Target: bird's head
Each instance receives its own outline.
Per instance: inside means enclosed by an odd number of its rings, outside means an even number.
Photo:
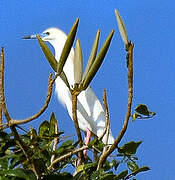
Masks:
[[[58,42],[60,45],[60,43],[64,44],[67,38],[67,35],[61,30],[57,28],[53,27],[51,28],[49,28],[45,30],[41,33],[38,34],[39,36],[40,34],[40,36],[43,41],[48,41],[54,48],[57,43],[58,46]],[[36,35],[38,35],[36,34],[32,35],[31,35],[23,37],[23,39],[36,39]]]

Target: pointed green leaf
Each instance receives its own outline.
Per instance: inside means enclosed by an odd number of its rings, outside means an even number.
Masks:
[[[138,168],[139,170],[139,166],[133,161],[128,161],[127,164],[128,168],[133,172],[137,170]]]
[[[132,122],[134,122],[136,118],[141,117],[139,114],[135,113],[132,115]]]
[[[128,174],[128,170],[125,170],[123,171],[117,175],[117,176],[112,179],[114,180],[120,180],[124,179],[127,175]]]
[[[49,63],[55,72],[56,72],[58,63],[57,62],[54,56],[50,50],[49,49],[45,42],[41,39],[39,35],[36,35],[37,38],[43,52]]]
[[[62,52],[61,56],[58,62],[57,71],[58,75],[59,74],[62,72],[64,65],[71,50],[75,37],[76,34],[79,21],[79,19],[77,18],[72,28],[69,33],[63,49]]]
[[[72,140],[68,140],[61,145],[61,146],[65,148],[69,146],[73,146],[72,145],[74,141]]]
[[[56,131],[58,131],[57,125],[57,121],[54,113],[52,112],[50,119],[50,135],[52,135],[56,134]]]
[[[104,174],[102,177],[101,176],[99,180],[113,180],[115,178],[113,177],[117,177],[115,175],[111,173],[106,173],[108,174]],[[96,179],[97,179],[97,178],[96,177]]]
[[[98,48],[100,34],[100,30],[98,30],[96,34],[96,35],[92,48],[88,61],[88,62],[85,69],[83,76],[83,82],[84,80],[84,79],[89,71],[89,70],[91,67],[96,57],[97,52]]]
[[[153,116],[157,114],[154,112],[149,111],[149,114]]]
[[[129,43],[128,38],[128,36],[123,22],[121,17],[120,16],[119,12],[116,10],[115,11],[115,12],[117,20],[118,25],[120,33],[120,34],[125,45],[127,45]]]
[[[149,116],[149,112],[147,106],[143,104],[139,104],[135,109],[136,112],[143,115],[148,116]]]
[[[146,166],[139,168],[132,173],[133,176],[134,174],[134,176],[139,173],[142,172],[150,170],[150,168]]]
[[[69,83],[67,78],[63,70],[60,75],[60,77],[64,82],[69,89],[70,89]]]
[[[32,180],[30,179],[36,180],[36,178],[32,171],[28,170],[20,169],[10,169],[12,170],[8,170],[4,171],[5,176],[13,178],[14,177],[16,179],[20,178],[28,180]]]
[[[96,58],[89,71],[84,79],[82,86],[82,90],[85,90],[87,88],[94,77],[101,65],[107,52],[113,36],[114,32],[114,30],[112,30],[105,42],[99,53]]]
[[[101,170],[97,170],[91,173],[90,180],[99,180],[97,179],[101,180],[100,176],[101,178],[105,173],[103,169],[99,169]]]
[[[0,160],[0,171],[2,171],[8,169],[8,164],[9,164],[7,156],[5,159],[5,155],[4,157],[1,157]]]
[[[50,123],[47,121],[43,121],[45,122],[42,122],[39,128],[39,136],[42,136],[40,137],[44,136],[48,136],[49,135],[50,127]]]
[[[129,142],[125,144],[117,150],[119,151],[117,152],[124,154],[128,156],[135,154],[138,147],[142,142],[143,141],[139,141],[137,142],[132,141],[130,142]]]
[[[83,65],[82,49],[81,48],[80,40],[78,39],[76,43],[75,49],[74,60],[74,73],[75,83],[80,83],[82,79]]]

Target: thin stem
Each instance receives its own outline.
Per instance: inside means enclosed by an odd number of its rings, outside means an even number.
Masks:
[[[79,94],[78,88],[78,84],[75,84],[74,89],[75,90],[71,91],[72,95],[72,108],[73,120],[76,131],[78,137],[80,148],[83,146],[83,142],[79,126],[77,116],[77,97]],[[79,156],[79,157],[82,163],[83,160],[84,162],[84,157],[82,151],[80,151]]]
[[[103,95],[103,101],[105,110],[106,124],[106,140],[105,144],[106,146],[104,148],[103,152],[106,152],[107,148],[108,141],[109,137],[109,135],[110,129],[109,131],[110,127],[109,112],[107,101],[107,98],[106,91],[104,88]]]
[[[23,124],[27,123],[39,117],[47,108],[49,104],[51,97],[53,88],[53,84],[58,76],[56,74],[55,76],[52,80],[52,74],[50,74],[49,77],[48,87],[47,94],[45,102],[43,106],[40,110],[39,112],[32,116],[28,118],[22,120],[18,120],[12,119],[9,121],[9,126]]]
[[[74,154],[81,152],[83,152],[83,150],[88,149],[88,146],[85,146],[81,147],[70,152],[54,160],[48,168],[49,170],[52,169],[55,164],[66,159],[70,157]]]
[[[110,148],[100,157],[97,169],[99,170],[102,166],[103,164],[106,160],[109,155],[117,148],[119,143],[123,137],[127,129],[128,124],[130,116],[131,116],[131,110],[133,95],[133,51],[134,43],[133,45],[131,41],[129,44],[128,42],[128,48],[126,49],[127,53],[128,71],[128,98],[127,111],[125,116],[125,120],[124,121],[123,126],[120,131],[119,134]]]
[[[2,105],[2,109],[8,123],[10,122],[11,118],[6,106],[5,98],[4,87],[4,60],[5,62],[4,54],[4,50],[2,47],[1,51],[1,55],[0,70],[0,96]],[[26,157],[27,160],[30,161],[30,154],[28,152],[28,148],[22,140],[19,135],[15,127],[15,125],[11,125],[13,126],[10,126],[10,128],[13,134],[14,138],[14,139],[16,143],[20,148],[23,152]],[[33,162],[32,164],[34,173],[35,173],[36,177],[40,178],[40,174],[37,170],[37,166],[36,163]]]

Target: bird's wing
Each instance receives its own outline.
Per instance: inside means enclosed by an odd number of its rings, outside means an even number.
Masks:
[[[103,133],[105,128],[106,123],[105,114],[104,110],[100,102],[97,97],[93,91],[89,86],[85,91],[81,92],[79,96],[78,95],[79,106],[81,109],[80,108],[81,113],[83,108],[85,112],[87,113],[86,118],[88,114],[88,123],[90,124],[92,132],[96,134],[99,138]],[[111,130],[110,130],[108,142],[108,144],[112,144],[114,141],[114,139],[112,135]],[[104,136],[103,141],[105,143],[106,136]],[[81,107],[80,105],[81,103]]]

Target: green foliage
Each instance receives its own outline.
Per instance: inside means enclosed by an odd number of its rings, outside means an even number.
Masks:
[[[39,126],[38,131],[32,128],[31,128],[29,132],[19,135],[18,139],[12,135],[4,131],[0,130],[0,180],[33,180],[37,179],[50,180],[58,179],[67,180],[71,179],[76,180],[125,180],[133,178],[139,173],[144,172],[149,170],[149,167],[145,166],[140,167],[138,164],[138,159],[136,156],[137,150],[142,142],[140,141],[136,142],[132,141],[126,143],[122,146],[117,148],[116,152],[108,159],[103,163],[101,168],[99,170],[98,165],[100,156],[103,155],[104,148],[107,149],[103,143],[95,137],[88,145],[89,153],[94,152],[94,161],[91,153],[89,157],[84,157],[84,161],[77,165],[78,160],[77,150],[79,142],[75,142],[70,137],[69,139],[63,136],[63,132],[58,132],[58,127],[57,120],[53,112],[48,120],[43,121]],[[88,87],[101,65],[105,57],[111,42],[114,33],[113,29],[110,33],[98,54],[97,53],[100,34],[100,30],[98,30],[95,38],[86,68],[84,74],[82,74],[82,63],[83,59],[82,55],[82,51],[79,40],[77,41],[75,55],[75,69],[78,70],[75,74],[76,83],[79,83],[79,91],[84,90]],[[72,47],[77,30],[79,19],[77,19],[74,24],[69,34],[65,44],[59,61],[57,62],[55,58],[43,40],[37,35],[38,40],[43,52],[54,71],[59,75],[69,88],[69,84],[63,70],[64,65]],[[143,104],[139,104],[135,109],[135,113],[132,115],[133,121],[136,119],[145,119],[153,117],[156,113],[149,111],[147,106]],[[128,38],[124,24],[117,10],[115,11],[121,36],[125,44],[126,48],[129,43]],[[66,172],[65,168],[71,165],[74,172]],[[124,164],[125,166],[120,172],[119,166]]]
[[[35,180],[36,176],[32,170],[32,162],[36,162],[41,174],[42,174],[42,179],[69,179],[81,180],[85,179],[96,180],[94,179],[105,180],[112,180],[129,179],[135,176],[139,173],[150,169],[147,167],[139,167],[136,161],[139,159],[135,157],[138,148],[142,141],[135,142],[133,141],[129,142],[118,148],[118,153],[116,157],[106,161],[101,169],[97,170],[98,161],[94,163],[90,156],[87,162],[78,166],[76,169],[76,175],[74,176],[68,172],[64,172],[64,168],[70,164],[75,171],[76,154],[70,156],[55,163],[51,169],[49,167],[51,164],[51,159],[54,155],[54,159],[56,159],[66,155],[76,149],[78,143],[73,141],[72,139],[68,139],[63,137],[63,132],[59,132],[55,134],[55,130],[57,126],[57,121],[54,113],[52,113],[49,121],[44,121],[40,124],[38,132],[34,129],[32,129],[27,133],[20,135],[21,138],[28,148],[28,152],[26,152],[30,154],[30,160],[26,158],[25,154],[15,142],[13,136],[2,131],[0,131],[0,152],[1,156],[0,161],[0,179],[14,179],[14,180],[18,179]],[[89,149],[95,149],[99,151],[97,152],[102,152],[104,147],[105,147],[103,143],[95,138],[89,143]],[[118,167],[122,164],[126,164],[126,169],[121,172],[118,171]],[[53,150],[53,143],[56,137],[59,141],[55,150]],[[101,153],[98,153],[99,156]]]
[[[118,152],[127,156],[130,156],[135,154],[138,147],[141,143],[141,141],[136,142],[132,141],[130,142],[129,142],[123,145],[122,147],[118,148]]]
[[[135,112],[132,116],[132,121],[135,121],[137,119],[145,119],[152,118],[155,114],[156,116],[156,113],[151,111],[149,111],[148,107],[144,104],[140,104],[135,108]]]

